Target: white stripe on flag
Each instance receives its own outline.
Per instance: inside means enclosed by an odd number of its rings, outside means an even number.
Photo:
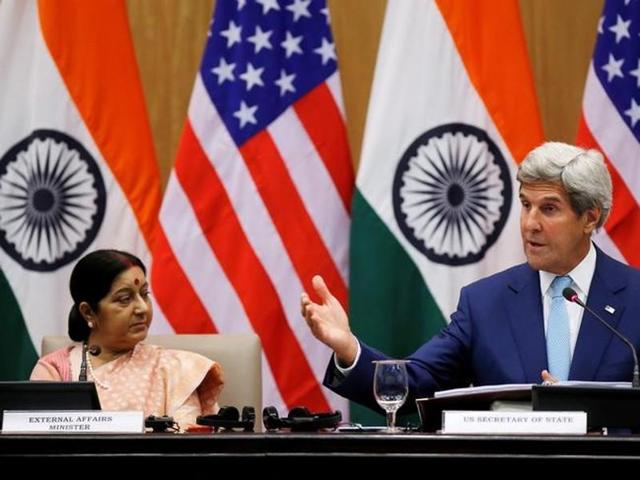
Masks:
[[[190,203],[176,175],[172,171],[168,184],[160,216],[162,226],[166,234],[169,244],[174,252],[178,252],[176,258],[206,310],[212,319],[218,331],[225,333],[242,333],[253,332],[253,328],[233,288],[206,240]],[[269,388],[276,383],[263,351],[263,402],[267,405],[285,406],[277,388]],[[221,302],[222,297],[225,301]]]
[[[348,284],[348,239],[344,238],[348,235],[350,224],[350,219],[333,181],[300,120],[293,109],[289,108],[268,127],[268,131],[275,143],[284,161],[307,211],[317,230],[340,272],[344,283]],[[345,232],[345,235],[337,235],[336,232]]]
[[[341,85],[339,72],[337,71],[329,77],[326,82],[335,102],[339,109],[342,117],[344,120],[346,117]]]
[[[228,332],[247,332],[253,330],[244,310],[234,290],[231,286],[214,253],[207,242],[190,203],[174,171],[170,177],[160,215],[160,220],[169,244],[176,255],[177,260],[209,315],[213,320],[218,330]],[[218,298],[224,298],[226,302],[220,302]],[[183,233],[189,231],[189,236]]]
[[[629,263],[624,257],[613,240],[609,236],[604,228],[601,228],[599,232],[593,234],[592,239],[598,247],[600,247],[604,252],[623,263]]]
[[[300,314],[298,295],[292,295],[291,292],[302,292],[303,289],[284,246],[271,220],[267,209],[262,201],[251,176],[239,152],[228,147],[234,144],[210,100],[199,76],[196,80],[189,109],[189,116],[194,133],[225,188],[241,225],[253,249],[266,271],[277,293],[289,324],[303,350],[316,379],[320,382],[324,375],[327,360],[330,355],[329,349],[314,338]]]

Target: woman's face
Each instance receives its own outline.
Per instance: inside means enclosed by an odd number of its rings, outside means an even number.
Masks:
[[[124,271],[114,279],[110,291],[98,304],[96,315],[96,323],[92,331],[91,342],[114,351],[130,350],[139,342],[146,338],[152,318],[152,307],[147,280],[141,268],[135,266]]]

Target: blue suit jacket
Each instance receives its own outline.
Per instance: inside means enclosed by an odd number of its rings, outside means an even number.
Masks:
[[[450,324],[409,357],[410,394],[406,405],[414,406],[413,398],[430,396],[437,390],[463,386],[511,383],[539,383],[541,371],[548,368],[539,275],[526,264],[522,264],[476,282],[462,289],[457,310],[452,314]],[[596,266],[586,304],[636,345],[640,345],[640,271],[618,262],[597,249]],[[633,366],[632,355],[628,347],[589,313],[584,311],[569,375],[569,380],[604,381],[631,381]],[[361,342],[362,352],[358,363],[346,378],[339,373],[331,360],[323,383],[339,394],[360,403],[377,409],[372,392],[373,366],[371,361],[387,357]]]

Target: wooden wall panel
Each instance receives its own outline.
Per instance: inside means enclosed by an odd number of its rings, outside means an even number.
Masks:
[[[357,167],[365,123],[371,85],[373,77],[378,46],[386,4],[386,0],[329,0],[328,4],[331,12],[331,19],[343,88],[343,94],[348,125],[353,164]]]
[[[173,163],[193,84],[200,61],[215,0],[128,0],[128,10],[163,181],[167,178]],[[604,0],[519,0],[533,69],[546,138],[572,142],[575,135],[585,77],[592,52],[596,26]],[[373,71],[386,0],[328,0],[340,66],[350,142],[355,166],[359,156]],[[491,3],[500,0],[467,0]]]
[[[186,115],[189,100],[203,51],[214,0],[129,0],[127,4],[133,38],[139,66],[162,179],[165,184],[172,167]]]
[[[593,51],[597,25],[603,6],[603,0],[520,0],[523,23],[535,79],[538,98],[546,139],[571,142],[575,140],[583,90],[587,72]]]

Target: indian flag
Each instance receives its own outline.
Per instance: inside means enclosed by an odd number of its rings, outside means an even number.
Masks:
[[[460,288],[477,279],[524,261],[519,232],[519,214],[516,167],[527,151],[542,142],[542,131],[517,1],[486,2],[451,0],[444,1],[390,0],[387,6],[370,102],[352,215],[350,294],[350,316],[355,333],[365,342],[393,356],[407,356],[445,325],[449,316],[455,309]],[[367,414],[354,406],[351,419],[361,422]]]
[[[49,334],[65,334],[71,301],[68,291],[68,279],[75,262],[83,255],[96,248],[121,248],[137,254],[148,262],[151,234],[159,210],[160,182],[124,2],[119,0],[34,1],[2,0],[0,6],[0,195],[0,379],[26,379],[36,359],[42,337]],[[159,318],[156,330],[168,330]]]

